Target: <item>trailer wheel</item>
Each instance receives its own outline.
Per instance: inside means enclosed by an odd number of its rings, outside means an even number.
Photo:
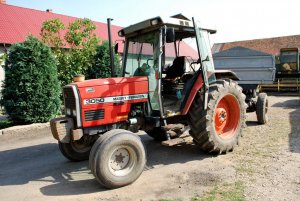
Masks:
[[[122,132],[126,132],[131,133],[131,132],[126,130],[120,129],[112,129],[114,130],[110,130],[105,133],[98,138],[92,147],[89,156],[89,167],[92,173],[94,174],[94,166],[95,156],[99,147],[100,147],[103,141],[108,138],[118,133]]]
[[[59,148],[61,152],[65,157],[71,161],[77,162],[78,161],[88,160],[90,151],[91,149],[91,145],[86,143],[82,137],[80,140],[75,141],[71,140],[70,143],[63,143],[59,142]]]
[[[218,80],[217,82],[211,85],[209,89],[207,111],[202,110],[204,102],[199,93],[195,98],[188,113],[189,117],[190,133],[194,140],[204,151],[222,153],[230,151],[236,146],[242,133],[242,128],[245,126],[246,110],[245,96],[242,92],[242,88],[235,82],[231,80],[226,81],[224,80]]]
[[[143,170],[146,163],[146,156],[145,149],[142,142],[139,137],[132,133],[130,133],[127,131],[121,130],[116,133],[104,139],[98,148],[95,154],[94,165],[94,175],[99,183],[108,188],[116,188],[127,185],[135,181],[141,174]]]
[[[168,140],[167,134],[166,133],[164,129],[160,127],[155,127],[152,129],[145,132],[156,141],[160,141],[159,142],[163,141]]]
[[[268,98],[266,93],[259,93],[257,100],[256,109],[256,113],[259,125],[260,124],[266,124],[268,122],[268,118],[267,114],[268,110]]]

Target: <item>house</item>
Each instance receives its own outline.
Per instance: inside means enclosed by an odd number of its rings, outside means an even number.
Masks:
[[[241,41],[222,43],[218,43],[214,44],[212,50],[213,54],[216,53],[233,48],[234,47],[238,47],[238,46],[256,50],[262,52],[269,54],[275,55],[279,55],[281,47],[282,48],[296,48],[300,49],[300,35],[293,35],[291,36],[286,36],[270,38],[258,39]]]
[[[6,0],[0,0],[0,56],[6,52],[12,44],[24,41],[28,35],[32,35],[36,37],[40,37],[40,33],[43,22],[47,20],[55,19],[59,19],[65,24],[66,28],[69,24],[79,18],[54,13],[51,9],[43,11],[33,9],[10,5],[6,4]],[[108,39],[107,24],[100,22],[93,21],[96,26],[96,35],[103,41]],[[189,55],[192,57],[197,57],[197,52],[191,47],[183,42],[181,45],[181,55]],[[124,39],[118,36],[118,32],[122,27],[112,25],[112,41],[119,41]],[[1,88],[1,84],[4,79],[4,70],[0,66],[0,90]],[[124,47],[119,47],[119,52],[121,55]],[[175,56],[175,51],[174,53],[170,53],[169,58]]]
[[[54,13],[50,8],[45,11],[43,11],[20,7],[6,4],[6,0],[0,0],[0,56],[4,54],[9,48],[12,44],[24,41],[28,35],[32,35],[36,37],[40,37],[40,33],[42,25],[44,21],[58,18],[64,23],[66,27],[70,23],[74,21],[79,18],[58,14]],[[96,34],[102,41],[108,39],[107,24],[93,21],[96,26]],[[112,25],[112,41],[123,40],[118,35],[118,31],[123,27]],[[4,69],[0,67],[0,91],[1,89],[2,82],[4,79]]]

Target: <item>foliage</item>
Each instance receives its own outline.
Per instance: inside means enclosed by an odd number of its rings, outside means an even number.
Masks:
[[[54,20],[45,21],[43,24],[41,31],[42,41],[50,46],[55,48],[56,52],[60,50],[60,47],[62,47],[65,45],[62,38],[62,31],[63,31],[65,27],[63,23],[58,19],[52,19]]]
[[[6,60],[4,68],[5,68],[5,78],[2,92],[3,98],[0,104],[4,106],[5,111],[15,123],[24,123],[45,122],[54,117],[57,113],[60,107],[59,92],[59,83],[57,77],[57,72],[55,59],[50,48],[36,38],[29,36],[24,43],[15,44],[11,47]]]
[[[109,47],[109,43],[108,41],[104,41],[101,45],[97,47],[97,52],[95,56],[94,55],[94,59],[92,67],[88,69],[86,76],[87,76],[87,79],[104,78],[111,77],[110,57]],[[119,60],[120,60],[118,55],[115,55],[114,61],[115,72],[115,76],[116,76],[120,75],[121,71],[120,68],[120,64]]]
[[[1,65],[5,60],[7,56],[7,54],[5,52],[4,54],[0,56],[0,67],[1,69]]]
[[[14,126],[14,123],[12,121],[8,120],[0,120],[0,130],[3,129],[13,126]]]
[[[53,47],[56,57],[57,61],[58,77],[61,82],[61,87],[71,82],[74,76],[78,74],[86,74],[86,71],[92,67],[93,60],[96,53],[96,49],[98,45],[100,40],[95,33],[96,27],[91,20],[87,19],[79,19],[69,24],[64,36],[62,35],[64,28],[63,23],[58,19],[53,19],[55,20],[45,21],[43,24],[41,35],[43,39],[49,46]],[[62,47],[71,47],[68,49],[62,49]]]

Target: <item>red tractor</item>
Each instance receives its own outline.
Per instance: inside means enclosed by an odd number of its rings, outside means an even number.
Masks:
[[[127,27],[119,31],[119,36],[125,37],[124,52],[122,64],[122,77],[88,80],[69,84],[63,88],[65,111],[65,117],[53,119],[51,123],[51,128],[54,138],[58,140],[60,150],[65,157],[72,161],[89,160],[89,167],[98,181],[107,188],[116,188],[132,183],[140,176],[146,163],[146,153],[141,139],[135,133],[143,129],[148,135],[159,141],[171,141],[189,129],[189,133],[202,150],[210,152],[225,153],[234,149],[238,142],[245,124],[246,110],[245,97],[240,86],[230,78],[236,78],[233,73],[227,71],[215,72],[209,41],[209,34],[217,31],[197,27],[194,19],[190,20],[182,15],[176,15],[169,18],[157,17]]]

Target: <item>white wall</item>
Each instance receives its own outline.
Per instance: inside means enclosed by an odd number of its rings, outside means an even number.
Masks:
[[[1,94],[2,84],[4,80],[4,74],[5,76],[4,69],[2,66],[4,65],[4,61],[3,63],[0,63],[0,96],[1,98]],[[3,47],[0,46],[0,55],[1,57],[4,53],[5,52]]]

